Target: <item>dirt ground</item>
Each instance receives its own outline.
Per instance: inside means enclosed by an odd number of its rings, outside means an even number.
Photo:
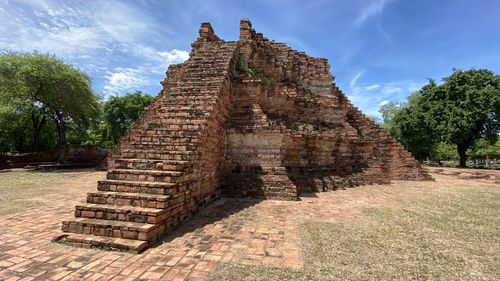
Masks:
[[[390,185],[374,185],[330,192],[305,194],[296,202],[247,199],[243,200],[219,199],[154,246],[139,255],[127,253],[74,248],[50,242],[52,238],[60,233],[61,221],[73,217],[74,205],[85,202],[86,192],[96,191],[96,182],[105,177],[105,173],[82,169],[72,181],[49,186],[52,192],[33,196],[31,200],[44,202],[44,205],[0,217],[0,279],[8,280],[205,280],[219,263],[235,263],[301,269],[304,265],[298,225],[300,221],[311,219],[328,222],[351,221],[365,222],[369,219],[360,211],[364,207],[378,207],[401,208],[401,198],[429,192],[437,188],[452,188],[459,185],[487,185],[498,184],[500,171],[479,172],[474,170],[465,170],[429,168],[435,178],[435,182],[396,181]]]

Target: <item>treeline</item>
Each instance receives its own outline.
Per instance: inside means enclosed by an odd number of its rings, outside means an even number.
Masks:
[[[121,96],[113,96],[106,101],[92,91],[89,77],[81,71],[53,56],[35,52],[29,53],[8,52],[0,55],[0,153],[14,154],[52,150],[58,148],[62,150],[66,145],[101,145],[110,146],[116,144],[122,136],[138,118],[146,106],[150,104],[154,98],[139,91]]]
[[[468,157],[474,161],[479,161],[487,165],[490,159],[500,159],[500,146],[499,137],[500,125],[499,121],[500,105],[500,76],[488,70],[480,69],[481,70],[472,69],[465,71],[459,69],[454,71],[452,75],[443,79],[443,83],[439,85],[432,79],[418,91],[409,96],[406,103],[391,102],[381,107],[379,111],[382,115],[380,125],[400,142],[420,161],[429,160],[437,162],[452,160],[459,160],[459,166],[466,166]]]

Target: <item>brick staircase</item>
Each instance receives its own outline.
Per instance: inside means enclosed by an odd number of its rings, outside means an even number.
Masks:
[[[207,132],[226,110],[220,106],[221,95],[225,94],[222,89],[228,76],[236,44],[221,41],[207,42],[207,37],[202,34],[198,42],[193,43],[193,50],[188,61],[176,70],[183,73],[171,73],[176,78],[163,81],[164,89],[113,151],[108,159],[109,168],[105,180],[98,182],[97,192],[88,192],[87,203],[75,206],[75,219],[63,222],[62,227],[63,234],[54,238],[58,242],[82,247],[124,251],[139,253],[177,226],[199,208],[215,198],[215,189],[211,190],[201,189],[202,183],[206,177],[207,170],[215,169],[218,165],[198,165],[203,157],[211,157],[211,141]]]

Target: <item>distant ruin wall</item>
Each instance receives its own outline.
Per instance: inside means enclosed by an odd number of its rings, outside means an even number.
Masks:
[[[75,163],[84,163],[96,166],[100,164],[107,156],[111,149],[111,148],[103,146],[67,146],[64,155],[64,162]],[[56,162],[58,158],[58,150],[35,153],[30,153],[19,155],[0,155],[0,168],[17,168],[25,166],[27,164],[34,164],[46,162]]]

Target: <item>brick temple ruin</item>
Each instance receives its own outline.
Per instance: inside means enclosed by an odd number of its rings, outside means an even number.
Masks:
[[[197,41],[193,42],[189,59],[183,63],[169,66],[162,90],[156,98],[108,157],[107,179],[98,183],[97,191],[88,193],[86,204],[76,206],[75,218],[62,224],[63,234],[56,237],[56,241],[78,246],[139,252],[151,245],[206,205],[221,196],[285,200],[297,200],[302,192],[326,191],[368,184],[385,184],[393,180],[431,180],[430,176],[406,150],[378,126],[363,115],[334,84],[327,59],[312,57],[289,48],[286,44],[270,41],[252,28],[250,21],[244,18],[240,24],[239,41],[225,41],[216,36],[209,23],[202,23]]]

